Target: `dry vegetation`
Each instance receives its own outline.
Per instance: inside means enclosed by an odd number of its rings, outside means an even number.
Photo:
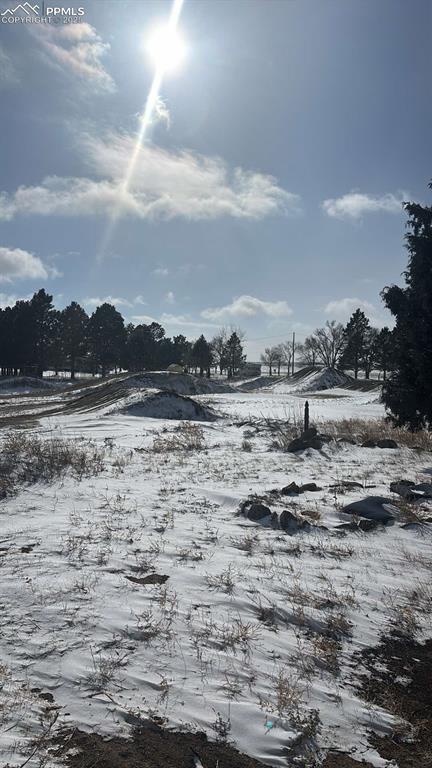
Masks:
[[[14,494],[21,485],[33,484],[39,482],[51,482],[56,478],[65,474],[69,473],[78,479],[97,474],[104,469],[104,451],[99,448],[91,442],[81,442],[69,441],[54,437],[43,439],[34,434],[18,431],[7,433],[2,443],[0,462],[0,496],[4,498]]]
[[[385,419],[377,420],[351,419],[344,419],[339,421],[326,420],[323,426],[326,433],[331,435],[338,439],[345,439],[352,440],[360,444],[370,440],[375,442],[384,439],[392,439],[400,446],[428,451],[432,451],[432,431],[422,430],[413,432],[406,429],[392,426],[390,422]]]

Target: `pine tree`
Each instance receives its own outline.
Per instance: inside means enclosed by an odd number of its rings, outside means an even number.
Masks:
[[[228,378],[232,378],[238,371],[246,360],[246,357],[243,352],[243,347],[239,336],[236,331],[233,331],[228,340],[226,346],[227,363],[228,373]]]
[[[109,370],[116,366],[120,365],[124,357],[124,349],[126,338],[126,333],[122,316],[111,304],[105,303],[96,308],[90,319],[88,325],[88,334],[92,356],[95,363],[100,367],[103,378]]]
[[[406,245],[409,256],[407,269],[404,273],[406,288],[393,285],[385,288],[381,294],[387,306],[396,318],[396,325],[394,331],[395,348],[394,357],[394,373],[384,386],[383,399],[392,416],[394,423],[400,426],[405,425],[414,431],[424,427],[432,429],[432,207],[409,202],[403,205],[408,215]]]
[[[384,326],[378,334],[376,342],[376,364],[383,374],[383,379],[385,382],[387,378],[387,374],[392,367],[394,356],[394,333]]]
[[[42,377],[47,365],[50,343],[53,336],[53,330],[54,314],[52,300],[53,296],[48,294],[42,289],[34,294],[29,304],[30,321],[27,330],[32,346],[32,362],[38,376]]]
[[[358,308],[352,315],[345,329],[345,349],[341,361],[341,367],[346,368],[353,369],[355,378],[357,379],[362,360],[365,354],[368,334],[370,330],[370,326],[369,321],[365,314]]]
[[[89,319],[87,313],[77,302],[73,301],[70,305],[65,308],[62,313],[62,337],[64,354],[70,366],[71,379],[75,379],[76,363],[78,357],[85,355],[88,343],[87,336],[87,332]]]
[[[202,377],[205,369],[208,377],[210,377],[210,368],[212,361],[212,352],[209,344],[202,334],[195,342],[192,349],[192,361],[198,368]]]

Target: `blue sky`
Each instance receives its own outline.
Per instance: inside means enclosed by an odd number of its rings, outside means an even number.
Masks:
[[[377,325],[390,322],[378,296],[385,284],[398,281],[405,264],[403,199],[427,200],[430,168],[431,101],[430,94],[432,3],[426,0],[184,0],[179,27],[188,51],[180,69],[163,77],[159,106],[141,151],[126,195],[121,188],[155,70],[144,48],[153,28],[170,15],[170,1],[83,0],[84,15],[80,24],[0,23],[0,289],[2,306],[45,286],[60,308],[75,298],[90,312],[100,300],[111,299],[126,318],[136,323],[151,318],[162,322],[170,335],[182,332],[192,339],[202,332],[210,338],[220,325],[240,326],[246,331],[248,355],[255,358],[264,346],[282,341],[295,330],[299,339],[330,318],[345,321],[359,304]],[[0,0],[1,10],[12,6]]]

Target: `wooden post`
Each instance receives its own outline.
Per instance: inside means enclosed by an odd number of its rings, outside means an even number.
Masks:
[[[304,411],[304,431],[307,431],[309,428],[309,405],[308,401],[305,402]]]
[[[294,376],[295,362],[295,332],[293,332],[292,349],[292,376]]]

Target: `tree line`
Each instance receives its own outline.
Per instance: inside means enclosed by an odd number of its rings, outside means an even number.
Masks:
[[[243,336],[240,331],[223,329],[209,342],[202,335],[193,343],[180,334],[171,338],[166,336],[165,329],[157,322],[136,325],[126,324],[120,312],[111,304],[103,303],[89,316],[81,305],[73,300],[64,310],[55,309],[52,297],[42,288],[29,300],[19,300],[12,306],[0,310],[0,371],[3,376],[29,375],[41,377],[47,369],[57,372],[68,370],[73,379],[77,371],[99,373],[104,377],[111,371],[126,370],[134,372],[144,370],[166,369],[171,363],[209,377],[212,366],[234,377],[246,359],[243,350]]]
[[[415,431],[424,428],[432,430],[432,207],[413,202],[404,202],[403,206],[408,218],[406,225],[405,246],[408,252],[408,263],[403,275],[406,287],[395,285],[386,286],[381,293],[381,298],[395,318],[394,329],[384,328],[380,330],[372,327],[368,319],[360,308],[356,309],[346,326],[331,320],[306,338],[304,343],[296,347],[300,363],[313,365],[320,364],[330,367],[352,370],[356,379],[360,370],[368,379],[373,368],[382,371],[384,382],[382,398],[392,422],[397,426]],[[290,342],[266,349],[260,359],[269,366],[270,372],[284,364],[289,368],[293,347]]]
[[[358,307],[346,325],[329,320],[324,327],[318,328],[301,343],[294,344],[289,341],[272,347],[267,347],[261,357],[261,361],[269,367],[270,374],[275,371],[279,374],[283,365],[290,371],[294,354],[298,363],[311,366],[322,365],[327,367],[353,371],[356,379],[362,370],[368,380],[373,369],[380,370],[385,381],[392,367],[394,356],[394,332],[385,327],[380,330],[372,327],[364,312]]]

